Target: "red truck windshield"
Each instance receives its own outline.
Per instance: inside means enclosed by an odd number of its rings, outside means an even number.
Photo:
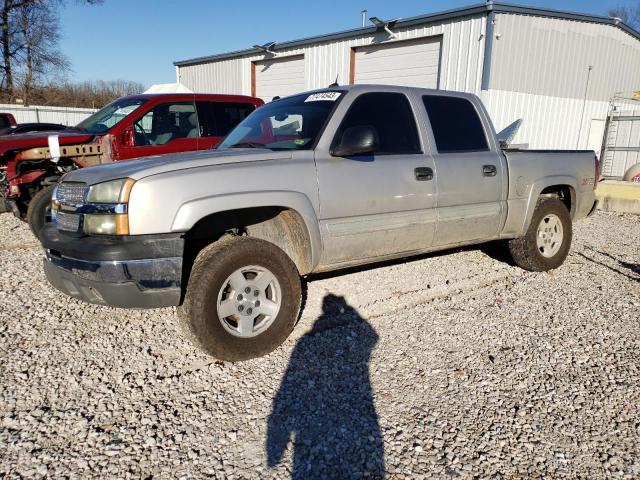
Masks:
[[[113,102],[104,107],[77,125],[76,128],[90,133],[105,133],[121,121],[141,105],[146,102],[146,99],[128,99],[124,98]]]

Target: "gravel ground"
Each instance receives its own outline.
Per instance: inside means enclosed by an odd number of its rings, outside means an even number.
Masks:
[[[216,362],[192,348],[179,331],[173,310],[131,311],[88,305],[58,294],[43,278],[40,247],[25,227],[5,213],[0,220],[0,478],[79,478],[83,477],[154,478],[376,478],[474,478],[640,478],[640,217],[602,212],[576,225],[573,249],[564,266],[551,273],[527,273],[502,261],[496,248],[466,249],[311,279],[304,316],[285,345],[267,357],[238,364]]]

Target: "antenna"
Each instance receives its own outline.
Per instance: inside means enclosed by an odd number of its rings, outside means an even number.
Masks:
[[[338,82],[339,74],[337,74],[334,82],[328,86],[328,88],[332,88],[337,87],[339,86]]]

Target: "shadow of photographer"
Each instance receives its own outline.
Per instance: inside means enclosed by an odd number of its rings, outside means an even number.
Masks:
[[[379,338],[372,326],[340,297],[328,294],[323,300],[323,313],[315,322],[312,330],[301,338],[295,347],[269,416],[266,446],[269,466],[273,467],[281,461],[290,442],[293,446],[292,479],[329,478],[381,478],[384,474],[384,456],[382,436],[374,403],[369,374],[369,362],[372,351]]]

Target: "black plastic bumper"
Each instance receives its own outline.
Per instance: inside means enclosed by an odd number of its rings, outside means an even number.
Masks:
[[[49,282],[61,292],[90,303],[127,308],[154,308],[180,305],[181,297],[183,240],[179,235],[155,235],[120,237],[97,237],[93,236],[75,237],[60,232],[52,225],[48,225],[43,229],[42,242],[45,249],[44,269]]]

